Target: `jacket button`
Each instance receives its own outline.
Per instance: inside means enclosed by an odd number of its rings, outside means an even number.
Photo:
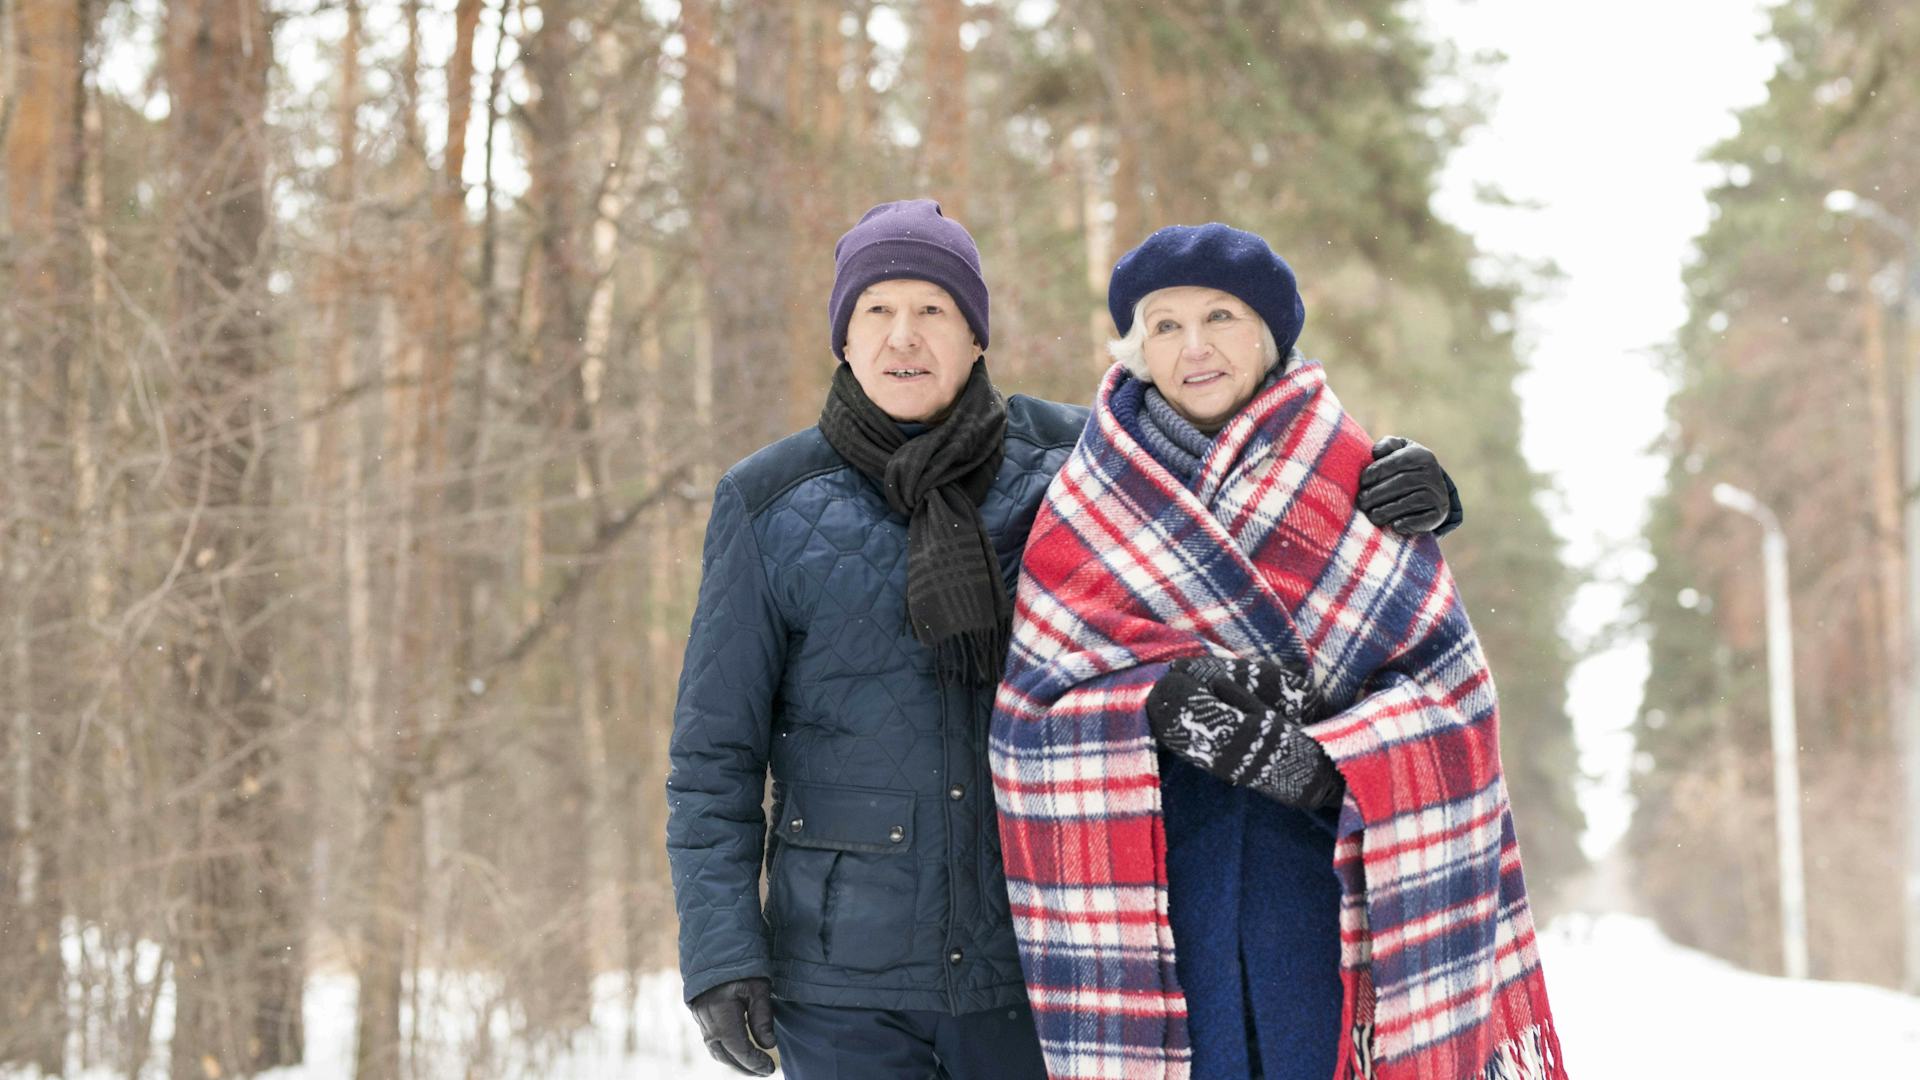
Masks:
[[[956,784],[950,788],[948,792],[950,799],[957,801],[963,798],[964,794],[964,786]]]
[[[950,964],[958,965],[963,960],[964,955],[961,949],[954,949],[949,953],[948,958]]]
[[[794,818],[789,824],[789,829],[793,831],[799,831],[803,826],[804,822],[804,818]]]
[[[899,843],[904,840],[904,827],[900,825],[895,825],[890,829],[889,836],[890,842]]]

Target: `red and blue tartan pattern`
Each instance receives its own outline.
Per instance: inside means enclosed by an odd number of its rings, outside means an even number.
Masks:
[[[1347,780],[1333,867],[1342,887],[1343,1040],[1339,1080],[1565,1079],[1548,1004],[1498,750],[1498,713],[1493,681],[1456,589],[1432,536],[1407,538],[1375,528],[1353,503],[1372,442],[1340,406],[1317,362],[1301,362],[1258,396],[1220,432],[1191,492],[1134,441],[1110,409],[1113,392],[1130,376],[1116,364],[1103,381],[1087,431],[1050,489],[1029,537],[1017,597],[1013,644],[996,703],[990,742],[1009,896],[1043,1051],[1052,1077],[1183,1080],[1192,1055],[1168,914],[1166,855],[1157,761],[1143,702],[1169,660],[1206,653],[1303,661],[1336,713],[1305,730],[1325,748]]]

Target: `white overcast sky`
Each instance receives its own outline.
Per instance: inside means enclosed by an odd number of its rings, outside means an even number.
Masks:
[[[1719,172],[1699,161],[1706,148],[1737,130],[1734,110],[1762,100],[1779,51],[1762,39],[1769,5],[1750,0],[1617,0],[1604,4],[1563,4],[1516,0],[1426,0],[1429,35],[1469,53],[1495,49],[1507,59],[1478,76],[1499,95],[1492,115],[1448,165],[1439,202],[1442,215],[1474,234],[1485,251],[1557,262],[1565,277],[1550,293],[1522,307],[1524,453],[1555,485],[1547,509],[1573,563],[1596,569],[1600,581],[1580,591],[1566,631],[1577,644],[1617,617],[1628,587],[1651,565],[1641,533],[1648,501],[1664,484],[1664,463],[1645,451],[1663,429],[1669,386],[1652,352],[1670,342],[1686,314],[1681,272],[1708,220],[1705,192]],[[1630,808],[1624,792],[1634,750],[1626,731],[1638,705],[1647,669],[1645,644],[1636,640],[1595,655],[1576,668],[1569,700],[1588,782],[1581,799],[1590,820],[1585,849],[1596,857],[1621,836]],[[1475,184],[1493,184],[1532,209],[1498,208],[1474,201]]]

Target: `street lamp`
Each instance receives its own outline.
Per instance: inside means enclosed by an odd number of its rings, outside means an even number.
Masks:
[[[1787,583],[1787,542],[1775,515],[1752,494],[1726,483],[1716,483],[1711,492],[1716,503],[1758,520],[1762,528],[1768,650],[1769,713],[1772,739],[1783,957],[1786,975],[1795,979],[1808,977],[1807,933],[1792,662],[1791,621]]]
[[[1874,201],[1849,190],[1838,189],[1828,192],[1824,200],[1825,208],[1831,212],[1845,216],[1851,216],[1866,220],[1886,229],[1909,244],[1915,243],[1915,236],[1912,227]]]
[[[1829,191],[1823,202],[1828,211],[1866,221],[1899,239],[1905,246],[1905,278],[1899,310],[1906,334],[1902,494],[1906,573],[1905,588],[1907,658],[1901,716],[1894,732],[1906,778],[1906,845],[1903,881],[1903,924],[1905,943],[1904,986],[1909,993],[1920,993],[1920,500],[1914,496],[1920,488],[1920,234],[1909,224],[1874,201],[1845,189]]]

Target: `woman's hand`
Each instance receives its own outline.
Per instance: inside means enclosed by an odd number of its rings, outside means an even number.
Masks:
[[[1304,670],[1263,659],[1247,660],[1202,657],[1174,661],[1148,696],[1145,713],[1160,746],[1227,782],[1252,788],[1284,804],[1313,810],[1339,802],[1344,783],[1322,748],[1299,728],[1318,719],[1322,711],[1318,695]]]
[[[1388,436],[1372,446],[1373,462],[1362,471],[1356,504],[1375,526],[1405,535],[1436,531],[1442,535],[1459,525],[1461,513],[1457,492],[1431,449],[1402,437]]]

